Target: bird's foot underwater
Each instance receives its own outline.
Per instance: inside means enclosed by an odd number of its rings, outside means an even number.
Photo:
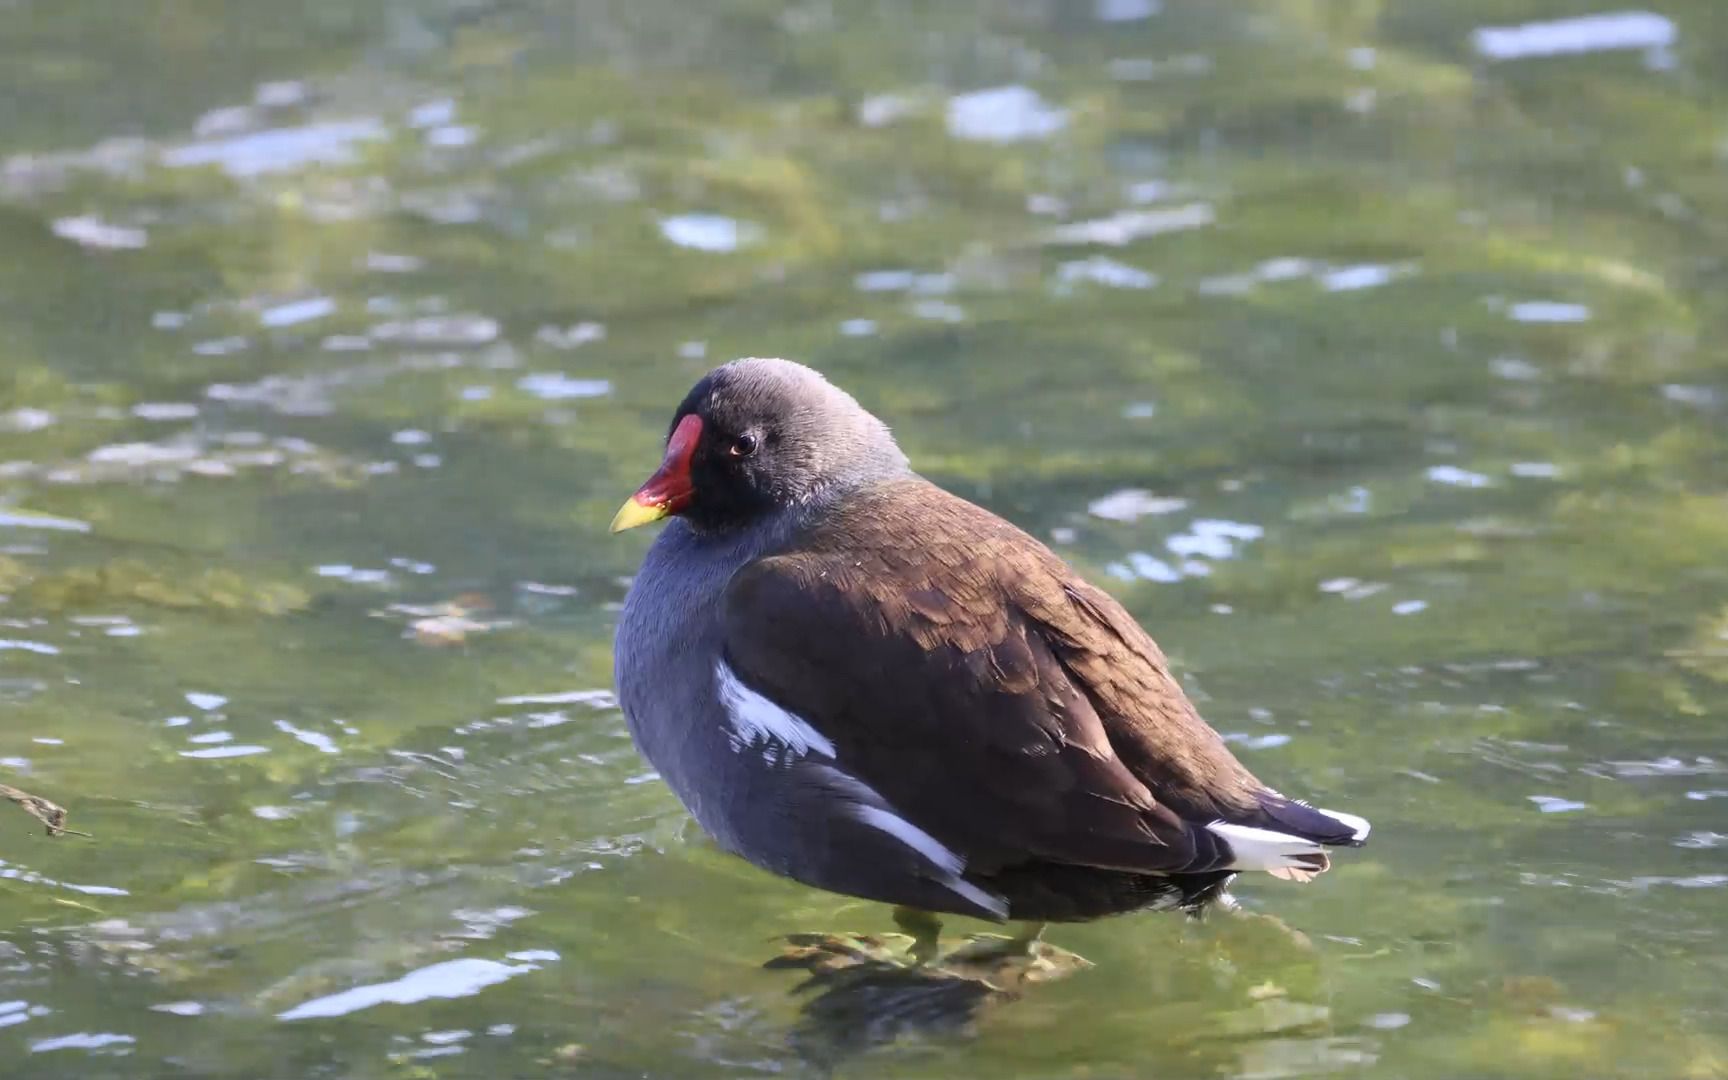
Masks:
[[[786,935],[781,952],[764,963],[766,968],[797,968],[816,974],[823,974],[863,965],[878,965],[911,968],[919,965],[913,954],[917,942],[912,936],[895,933],[877,934],[808,932]]]
[[[790,1036],[803,1057],[829,1065],[875,1046],[886,1045],[908,1035],[943,1037],[970,1033],[989,1012],[1021,999],[1035,984],[1054,981],[1092,965],[1083,959],[1026,933],[1014,938],[976,934],[946,953],[941,952],[936,920],[897,920],[913,934],[812,933],[788,935],[781,952],[763,966],[779,969],[801,969],[809,974],[791,991],[801,999],[800,1020]]]
[[[1042,940],[1040,926],[1011,936],[989,933],[969,935],[964,943],[940,956],[932,966],[959,977],[973,979],[1006,990],[1032,984],[1058,981],[1094,965],[1079,954]]]
[[[977,983],[994,990],[1011,992],[1030,985],[1057,981],[1094,965],[1083,957],[1032,935],[974,934],[947,952],[940,952],[935,939],[901,934],[803,933],[786,936],[782,950],[763,965],[775,969],[800,969],[822,978],[857,969],[933,981],[963,981]]]
[[[1291,946],[1302,951],[1312,952],[1314,948],[1311,938],[1304,932],[1292,926],[1279,916],[1268,913],[1237,909],[1229,913],[1237,936],[1248,938],[1261,937],[1272,943]]]

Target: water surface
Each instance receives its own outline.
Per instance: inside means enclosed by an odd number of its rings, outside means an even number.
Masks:
[[[1249,919],[1122,918],[1054,934],[1099,966],[984,1013],[969,1034],[905,1038],[842,1065],[845,1075],[1075,1077],[1720,1077],[1728,1067],[1728,210],[1728,27],[1715,0],[1669,0],[1629,13],[1573,1],[1092,0],[946,4],[190,0],[170,7],[12,0],[0,10],[0,780],[64,804],[91,838],[50,838],[0,805],[0,1072],[21,1077],[725,1077],[793,1073],[820,1050],[769,940],[794,930],[887,929],[885,910],[781,883],[709,850],[631,747],[609,690],[611,625],[646,536],[607,537],[612,510],[653,465],[667,414],[706,367],[736,355],[787,355],[821,367],[891,422],[922,470],[1044,537],[1155,631],[1213,724],[1280,788],[1372,818],[1375,842],[1310,887],[1244,883]]]

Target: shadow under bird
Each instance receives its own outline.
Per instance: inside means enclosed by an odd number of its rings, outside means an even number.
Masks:
[[[1076,921],[1147,908],[1193,912],[1230,902],[1225,888],[1240,871],[1305,881],[1328,867],[1327,847],[1361,845],[1370,830],[1365,819],[1292,800],[1255,778],[1196,712],[1155,643],[1112,597],[1085,581],[1044,545],[1005,520],[919,477],[882,422],[813,370],[782,359],[737,359],[704,375],[676,409],[662,464],[613,519],[614,532],[670,517],[631,586],[617,631],[615,673],[624,712],[637,745],[706,832],[726,851],[810,886],[897,906],[896,919],[915,934],[914,958],[934,957],[939,912],[1029,924],[1006,944],[1027,947],[1044,921]]]

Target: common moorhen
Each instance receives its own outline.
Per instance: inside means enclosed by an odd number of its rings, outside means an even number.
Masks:
[[[884,424],[813,370],[785,360],[747,358],[718,367],[699,380],[675,412],[662,465],[615,516],[614,532],[670,517],[630,588],[617,631],[615,673],[623,708],[637,745],[706,832],[725,850],[810,886],[896,905],[900,922],[918,933],[915,956],[933,956],[938,912],[1041,924],[1148,908],[1201,909],[1228,900],[1225,886],[1242,870],[1304,881],[1329,867],[1326,846],[1360,846],[1370,830],[1365,819],[1289,799],[1252,776],[1196,712],[1155,643],[1112,597],[1087,582],[1030,534],[915,474]]]

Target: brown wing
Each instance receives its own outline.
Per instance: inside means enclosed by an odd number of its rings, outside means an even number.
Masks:
[[[737,574],[724,605],[727,660],[745,683],[819,730],[835,747],[836,767],[874,787],[906,818],[965,856],[980,871],[1033,858],[1148,873],[1217,869],[1230,854],[1203,825],[1253,812],[1262,788],[1197,716],[1153,643],[1111,597],[1082,581],[1042,545],[992,514],[918,480],[874,492],[797,540],[796,551],[763,559]]]

